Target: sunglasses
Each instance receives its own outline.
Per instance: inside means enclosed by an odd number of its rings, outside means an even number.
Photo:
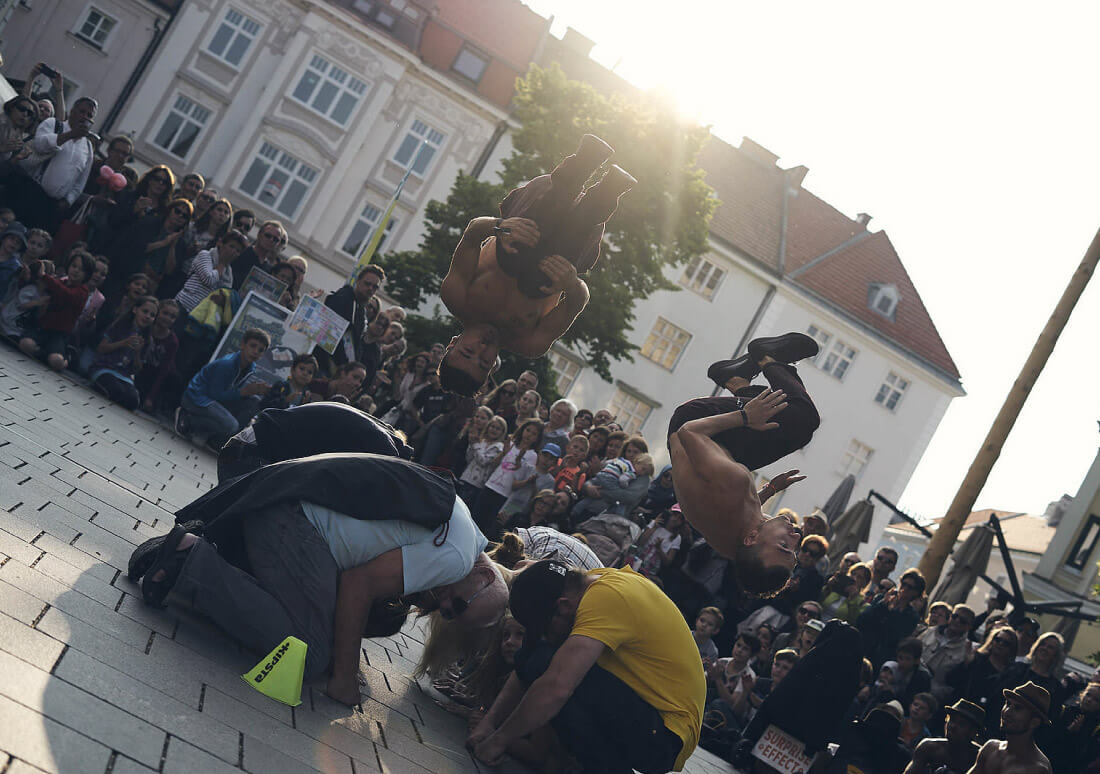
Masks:
[[[451,604],[450,609],[437,608],[441,617],[445,620],[449,621],[459,617],[466,611],[476,598],[492,585],[492,579],[487,584],[480,589],[467,599],[459,598],[453,599]]]

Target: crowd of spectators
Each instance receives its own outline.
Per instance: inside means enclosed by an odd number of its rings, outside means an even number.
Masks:
[[[533,370],[499,381],[475,399],[444,392],[437,371],[448,342],[408,353],[402,308],[382,308],[385,271],[369,264],[346,286],[318,297],[349,322],[348,333],[334,351],[296,352],[288,379],[271,385],[254,378],[255,365],[271,343],[264,330],[247,330],[237,351],[210,360],[241,283],[252,267],[259,267],[288,285],[281,302],[292,309],[307,291],[308,259],[284,255],[288,232],[277,220],[264,221],[208,186],[201,175],[157,165],[138,175],[130,165],[133,143],[124,135],[101,141],[91,130],[98,105],[82,97],[66,112],[55,76],[53,99],[26,91],[5,104],[0,123],[0,330],[6,341],[58,371],[70,369],[121,406],[172,419],[176,431],[216,450],[266,408],[287,408],[315,401],[347,402],[391,425],[405,435],[418,463],[452,470],[462,497],[484,535],[499,544],[493,558],[507,569],[533,554],[604,567],[629,566],[661,587],[691,625],[709,690],[702,744],[722,755],[734,755],[742,733],[768,696],[813,649],[827,622],[836,618],[860,629],[865,647],[861,686],[847,714],[851,729],[872,728],[890,743],[866,746],[835,740],[878,772],[931,771],[940,747],[961,758],[1002,733],[1002,706],[1030,683],[1046,691],[1046,709],[1034,708],[1036,741],[1059,772],[1079,772],[1100,764],[1100,683],[1064,669],[1065,641],[1030,617],[932,602],[919,570],[897,568],[898,553],[884,546],[868,561],[851,552],[829,565],[829,525],[818,512],[799,520],[804,534],[792,581],[773,599],[753,601],[738,589],[727,559],[717,554],[678,513],[670,466],[656,471],[648,439],[624,429],[608,409],[579,408],[567,399],[548,401]],[[506,616],[482,656],[435,664],[436,685],[475,726],[500,690],[523,638],[523,626]],[[552,740],[535,734],[512,753],[545,768],[561,757]]]

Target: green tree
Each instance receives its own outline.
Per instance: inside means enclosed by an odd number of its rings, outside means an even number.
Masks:
[[[708,134],[705,128],[680,122],[668,106],[648,97],[634,101],[602,95],[588,84],[568,79],[556,64],[546,69],[535,66],[517,84],[514,115],[521,126],[513,135],[514,153],[505,161],[500,183],[488,183],[460,173],[445,202],[431,201],[426,210],[426,233],[418,251],[387,254],[380,259],[388,271],[387,291],[406,307],[417,308],[438,290],[465,225],[474,217],[495,213],[502,197],[519,183],[549,171],[575,148],[582,133],[595,133],[617,149],[612,160],[634,175],[640,183],[621,202],[618,211],[607,226],[601,260],[585,278],[592,292],[589,305],[561,341],[579,352],[604,379],[610,379],[611,360],[632,360],[633,345],[627,340],[634,320],[633,303],[660,289],[676,289],[662,274],[667,267],[681,264],[707,251],[708,223],[716,202],[695,160]],[[531,361],[512,358],[501,372],[529,366]],[[538,370],[550,374],[545,362]]]

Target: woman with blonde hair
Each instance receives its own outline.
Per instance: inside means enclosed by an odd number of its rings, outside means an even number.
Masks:
[[[522,394],[516,402],[516,413],[512,426],[517,426],[524,421],[528,419],[538,419],[539,415],[539,409],[542,403],[541,395],[536,390],[528,390]]]

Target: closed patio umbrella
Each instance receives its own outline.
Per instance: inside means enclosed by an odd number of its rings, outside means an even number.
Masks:
[[[821,508],[822,512],[826,515],[830,528],[829,540],[831,540],[835,532],[834,523],[840,518],[848,504],[856,482],[855,475],[847,474]]]
[[[986,572],[994,540],[994,531],[983,524],[972,528],[965,542],[953,554],[953,565],[933,596],[933,601],[942,601],[952,605],[965,602],[979,576]]]
[[[829,559],[831,568],[835,568],[846,553],[856,550],[861,543],[868,540],[873,516],[874,509],[869,499],[863,499],[853,505],[837,519],[832,524],[832,536],[830,540]]]

